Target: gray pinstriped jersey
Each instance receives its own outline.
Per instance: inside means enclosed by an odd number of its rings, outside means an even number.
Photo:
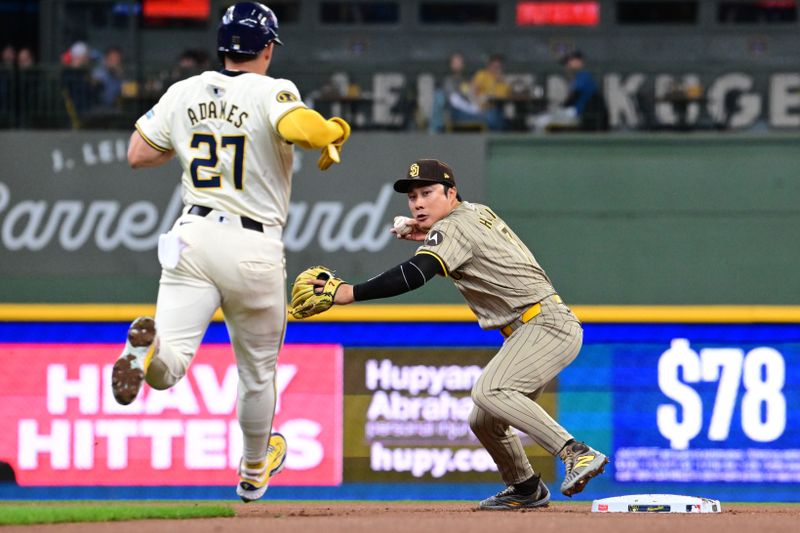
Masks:
[[[484,329],[500,328],[515,320],[530,306],[556,292],[546,274],[527,247],[505,223],[488,206],[463,201],[455,210],[432,226],[423,245],[418,248],[417,253],[430,253],[439,258],[447,272],[478,318],[480,326]]]

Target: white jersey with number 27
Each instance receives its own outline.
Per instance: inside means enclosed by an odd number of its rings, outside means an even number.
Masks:
[[[183,200],[186,205],[199,205],[241,216],[246,216],[266,224],[284,226],[288,212],[293,162],[293,147],[278,135],[277,124],[286,113],[304,105],[294,84],[288,80],[248,73],[208,71],[172,85],[155,106],[137,121],[136,128],[148,144],[160,151],[174,150],[182,167]]]

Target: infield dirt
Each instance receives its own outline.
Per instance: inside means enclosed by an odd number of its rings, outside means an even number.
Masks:
[[[292,533],[296,532],[345,533],[365,532],[374,533],[416,532],[451,533],[491,533],[532,531],[538,533],[735,533],[740,531],[797,532],[800,522],[800,505],[723,505],[723,512],[718,514],[603,514],[590,512],[591,503],[554,503],[548,508],[526,511],[505,512],[475,511],[473,503],[396,503],[366,502],[319,503],[315,502],[289,503],[266,501],[247,505],[233,504],[237,517],[172,521],[157,520],[2,527],[1,532],[23,531],[29,533],[148,533],[152,531],[185,531],[193,533]]]

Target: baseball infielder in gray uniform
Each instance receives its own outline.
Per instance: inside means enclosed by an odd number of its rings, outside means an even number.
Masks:
[[[162,269],[155,319],[141,316],[130,325],[126,345],[113,367],[112,386],[115,399],[123,405],[134,401],[144,380],[155,389],[168,389],[184,377],[215,311],[221,307],[235,354],[239,378],[237,412],[244,443],[236,492],[245,502],[263,497],[271,477],[283,468],[287,452],[286,439],[272,430],[276,399],[275,369],[286,326],[285,264],[282,232],[288,212],[295,145],[323,150],[317,166],[322,170],[339,161],[339,153],[350,132],[349,124],[336,117],[327,120],[304,105],[293,82],[266,76],[276,44],[280,45],[277,19],[271,10],[258,2],[240,2],[227,9],[218,28],[218,54],[225,67],[219,71],[208,71],[172,85],[153,108],[138,120],[129,145],[128,160],[133,168],[161,165],[176,156],[182,167],[184,211],[169,233],[161,236],[158,253]]]
[[[413,258],[361,284],[351,285],[336,278],[310,279],[302,273],[295,284],[315,285],[315,296],[295,298],[293,316],[300,318],[326,310],[325,299],[340,305],[400,294],[420,287],[437,274],[450,277],[478,318],[483,329],[499,329],[505,339],[501,348],[488,364],[472,390],[474,407],[468,419],[472,430],[494,460],[507,487],[499,493],[480,502],[480,509],[508,510],[546,506],[550,498],[549,490],[532,468],[514,427],[524,432],[549,452],[563,459],[566,473],[560,490],[568,497],[580,492],[591,478],[603,472],[608,457],[576,440],[536,402],[548,383],[578,355],[582,342],[582,324],[556,293],[549,278],[526,246],[496,213],[484,205],[462,201],[456,189],[454,172],[447,164],[433,159],[421,159],[411,165],[406,177],[395,182],[395,191],[407,194],[412,219],[393,231],[400,238],[423,242]],[[302,287],[296,287],[294,293],[302,292]]]

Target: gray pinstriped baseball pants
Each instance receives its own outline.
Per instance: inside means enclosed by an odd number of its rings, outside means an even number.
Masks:
[[[505,483],[509,485],[529,479],[534,473],[518,435],[512,430],[512,426],[525,433],[551,454],[556,455],[572,436],[549,415],[536,401],[550,381],[576,358],[581,347],[583,335],[581,324],[567,306],[548,298],[542,301],[542,312],[527,323],[515,330],[485,368],[472,390],[472,398],[475,404],[469,418],[471,430],[493,458]]]

